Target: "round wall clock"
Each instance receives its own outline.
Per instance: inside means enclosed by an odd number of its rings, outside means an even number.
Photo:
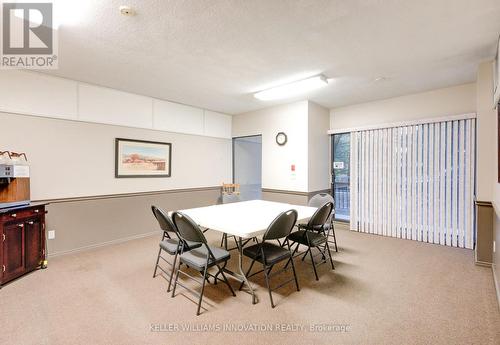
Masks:
[[[281,146],[285,145],[287,142],[287,135],[283,132],[279,132],[276,136],[276,143]]]

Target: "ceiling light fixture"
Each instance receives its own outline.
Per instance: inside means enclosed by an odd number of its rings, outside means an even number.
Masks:
[[[319,75],[305,79],[296,81],[268,89],[257,92],[254,95],[255,98],[266,101],[271,100],[275,100],[293,97],[297,96],[328,85],[328,79],[323,75]]]

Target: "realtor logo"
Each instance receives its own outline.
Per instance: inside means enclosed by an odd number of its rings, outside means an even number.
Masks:
[[[53,3],[3,3],[2,10],[2,45],[1,68],[8,69],[57,69],[56,32],[53,27]]]

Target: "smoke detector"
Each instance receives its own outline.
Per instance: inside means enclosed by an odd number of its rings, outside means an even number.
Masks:
[[[125,16],[133,16],[135,15],[135,11],[129,6],[120,6],[119,9],[121,14]]]

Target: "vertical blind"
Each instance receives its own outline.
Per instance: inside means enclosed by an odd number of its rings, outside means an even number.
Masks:
[[[363,232],[445,245],[472,249],[475,243],[473,202],[475,187],[475,118],[404,126],[390,128],[351,132],[351,202],[350,206],[351,228]]]

